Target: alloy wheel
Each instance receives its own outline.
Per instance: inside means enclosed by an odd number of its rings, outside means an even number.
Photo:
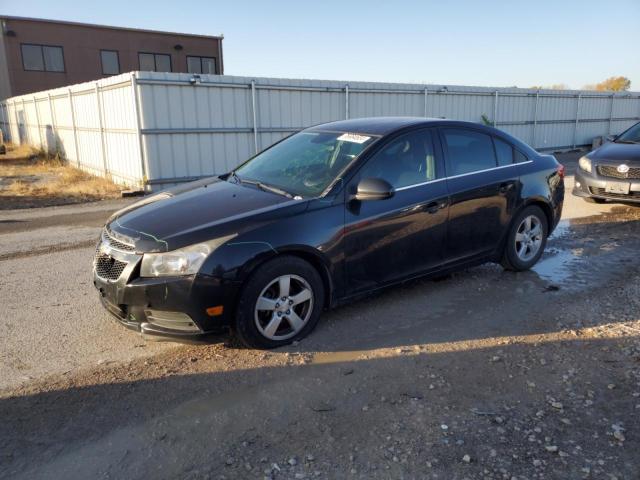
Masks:
[[[516,232],[515,239],[515,250],[518,257],[522,262],[527,262],[536,256],[539,251],[542,244],[544,233],[541,220],[536,215],[529,215],[523,219]]]
[[[264,337],[271,340],[285,340],[294,336],[304,328],[312,314],[314,298],[313,290],[305,279],[296,275],[283,275],[274,279],[263,289],[256,302],[254,315],[257,328]]]

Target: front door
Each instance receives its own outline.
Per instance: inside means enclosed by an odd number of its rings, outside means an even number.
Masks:
[[[395,190],[393,197],[383,200],[363,201],[347,199],[345,206],[345,251],[346,295],[354,294],[433,269],[442,263],[448,207],[448,195],[441,158],[434,146],[434,135],[430,129],[420,129],[402,135],[391,140],[367,161],[347,186],[347,193],[354,193],[358,182],[364,178],[382,178],[391,184]]]

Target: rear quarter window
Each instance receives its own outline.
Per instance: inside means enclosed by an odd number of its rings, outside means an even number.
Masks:
[[[506,142],[505,142],[495,137],[493,139],[496,151],[498,166],[502,166],[509,165],[514,163],[514,150],[512,146]]]
[[[517,163],[521,163],[525,162],[529,160],[530,159],[518,150],[514,148],[514,162]]]

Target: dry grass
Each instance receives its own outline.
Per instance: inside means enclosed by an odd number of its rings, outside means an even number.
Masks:
[[[6,155],[0,155],[0,209],[15,208],[26,208],[84,202],[119,197],[121,188],[110,181],[87,173],[70,166],[63,160],[56,156],[52,157],[24,145],[16,147],[9,146]]]

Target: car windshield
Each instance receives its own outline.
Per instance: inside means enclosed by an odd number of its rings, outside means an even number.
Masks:
[[[640,143],[640,123],[638,123],[625,132],[621,134],[618,138],[616,138],[615,142],[622,143]]]
[[[293,135],[263,152],[239,167],[229,179],[236,178],[239,182],[254,183],[266,187],[274,187],[295,196],[312,197],[320,195],[361,152],[376,139],[372,136],[350,133],[338,132],[304,131]]]

